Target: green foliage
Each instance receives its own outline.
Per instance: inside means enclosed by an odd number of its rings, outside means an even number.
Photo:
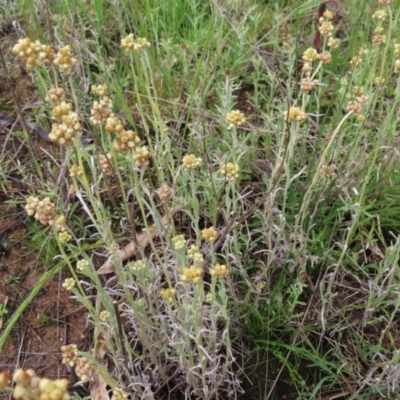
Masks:
[[[28,192],[50,195],[58,213],[67,216],[63,225],[45,228],[36,222],[27,222],[34,250],[41,249],[41,262],[52,266],[61,255],[75,282],[72,295],[85,306],[98,338],[103,336],[116,371],[107,371],[93,358],[94,364],[111,387],[135,387],[137,396],[145,396],[147,389],[157,393],[154,398],[193,396],[210,399],[227,392],[238,393],[239,372],[233,363],[236,356],[247,363],[255,353],[272,368],[265,373],[267,385],[258,389],[267,399],[279,394],[281,382],[289,382],[288,397],[314,399],[338,396],[352,398],[373,398],[379,392],[390,398],[397,379],[397,320],[399,316],[398,283],[400,229],[397,122],[400,91],[394,65],[399,56],[393,49],[398,33],[399,14],[394,6],[380,7],[387,12],[385,22],[372,17],[378,7],[367,2],[331,3],[335,37],[342,39],[338,49],[330,49],[325,38],[324,50],[332,52],[332,61],[325,64],[315,58],[308,76],[303,54],[314,41],[319,2],[241,0],[226,2],[190,0],[154,0],[109,2],[101,0],[47,2],[45,13],[40,13],[32,0],[18,1],[30,37],[60,47],[70,42],[77,65],[68,74],[60,73],[55,66],[43,66],[33,71],[33,80],[43,98],[53,86],[63,87],[81,126],[74,145],[36,159],[37,150],[25,132],[14,131],[15,138],[27,143],[29,161],[17,167]],[[106,84],[113,111],[126,132],[132,129],[141,140],[130,147],[146,146],[151,155],[150,164],[141,166],[137,148],[121,154],[117,146],[122,137],[89,119],[96,96],[88,88],[98,84]],[[120,47],[121,40],[131,33],[152,43],[143,51],[128,51]],[[106,285],[91,260],[100,254],[114,264],[110,271],[114,276]],[[9,194],[12,189],[12,161],[3,153],[0,185]],[[51,113],[54,104],[36,102],[33,106],[38,121],[55,120]],[[133,239],[135,260],[123,266],[118,250]],[[240,109],[247,123],[231,127],[226,120],[227,112]],[[202,161],[195,169],[184,168],[182,158],[190,153]],[[204,240],[201,229],[214,226],[219,234],[212,244]],[[223,172],[230,163],[239,167],[239,177],[230,181]],[[370,42],[379,26],[385,29],[386,41],[380,45]],[[221,280],[215,276],[215,264],[226,265],[229,275]],[[201,262],[196,263],[185,252],[193,246],[199,247]],[[200,283],[194,281],[187,269],[190,265],[202,271]],[[185,235],[183,249],[174,248],[174,236]],[[303,89],[306,77],[315,82],[309,93]],[[7,325],[7,335],[23,309],[19,310]],[[150,387],[143,380],[150,369],[154,372]],[[87,260],[88,269],[76,269],[77,262]],[[165,184],[172,189],[164,199],[160,194]],[[87,297],[88,288],[97,295],[95,301]],[[81,174],[69,176],[74,164]],[[61,233],[68,233],[70,239],[63,243]]]

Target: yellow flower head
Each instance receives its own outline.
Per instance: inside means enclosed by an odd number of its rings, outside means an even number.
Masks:
[[[82,177],[84,176],[84,172],[77,164],[73,164],[70,168],[69,170],[70,174],[70,177]]]
[[[108,89],[106,85],[92,85],[91,88],[91,93],[98,96],[103,97],[107,95],[107,91]]]
[[[311,63],[317,59],[318,54],[316,49],[311,47],[304,51],[302,58],[305,62]]]
[[[386,19],[387,15],[386,11],[381,9],[378,9],[372,16],[372,18],[377,20],[380,21],[384,21]]]
[[[201,166],[202,162],[202,159],[200,158],[195,158],[197,157],[193,154],[188,154],[184,156],[182,160],[182,165],[183,169],[189,170],[191,169],[195,169],[200,166]]]
[[[187,250],[187,254],[189,258],[193,258],[194,254],[198,253],[199,251],[199,247],[194,245],[192,245],[190,249]]]
[[[75,280],[72,278],[67,278],[62,285],[67,291],[71,291],[75,286]]]
[[[69,241],[70,239],[71,241],[72,236],[67,233],[69,232],[63,231],[61,232],[59,232],[58,236],[61,243],[65,243]]]
[[[134,263],[129,265],[129,269],[133,272],[136,272],[141,271],[145,269],[145,263],[141,260],[139,260],[135,262]]]
[[[306,120],[307,119],[307,115],[298,107],[291,107],[290,106],[289,111],[285,111],[284,114],[285,118],[287,118],[289,122],[302,122]]]
[[[175,289],[174,289],[166,288],[168,289],[164,289],[160,290],[160,294],[163,299],[167,301],[172,302],[174,301]]]
[[[83,271],[87,269],[89,266],[89,262],[87,260],[83,259],[77,262],[77,268],[79,271]]]
[[[221,174],[226,176],[228,179],[228,180],[232,182],[233,181],[239,177],[239,166],[240,165],[229,162],[227,163],[222,165],[220,170]]]
[[[108,320],[109,320],[110,316],[111,316],[110,312],[105,310],[105,311],[100,312],[99,317],[100,321],[105,322]]]
[[[210,270],[210,274],[217,277],[218,278],[223,278],[228,274],[228,270],[226,266],[227,265],[222,265],[218,263]]]
[[[204,228],[201,235],[202,239],[206,240],[207,242],[214,243],[218,234],[218,231],[212,226],[209,228]]]
[[[126,38],[121,39],[121,47],[125,49],[126,50],[133,50],[139,53],[143,52],[145,50],[151,46],[150,42],[145,38],[138,37],[136,43],[134,40],[134,36],[131,32]]]
[[[145,146],[141,146],[143,147],[137,147],[136,150],[135,154],[133,155],[133,159],[138,167],[147,167],[150,163],[151,154],[147,147]]]
[[[332,23],[328,20],[323,20],[321,24],[318,28],[318,29],[322,36],[327,36],[327,37],[331,36],[334,29],[334,27]]]
[[[184,248],[186,243],[184,236],[185,235],[177,235],[172,238],[172,240],[173,248],[176,250],[180,250]]]
[[[53,61],[53,64],[57,66],[63,72],[67,72],[70,68],[76,64],[77,64],[77,59],[72,57],[71,54],[71,45],[67,45],[61,48],[60,48]]]
[[[193,266],[183,268],[183,274],[180,275],[180,279],[185,282],[187,282],[200,283],[201,281],[203,271],[202,268],[191,265]]]
[[[324,51],[318,55],[318,59],[324,64],[328,64],[329,63],[332,61],[332,57],[331,53],[327,51]]]
[[[121,388],[115,388],[113,391],[113,396],[112,394],[111,400],[126,400],[129,396],[129,394]]]
[[[199,247],[194,245],[192,245],[190,249],[187,250],[187,254],[188,258],[192,259],[195,265],[196,264],[200,264],[202,263],[204,259],[202,254],[199,251]]]
[[[240,126],[243,125],[246,121],[244,114],[239,110],[232,110],[226,114],[226,121],[228,124],[228,131],[236,126]]]
[[[328,41],[327,46],[334,49],[338,48],[340,43],[339,39],[333,38],[334,37],[329,37]]]
[[[323,13],[323,17],[328,20],[332,20],[333,18],[333,12],[331,10],[327,10]]]

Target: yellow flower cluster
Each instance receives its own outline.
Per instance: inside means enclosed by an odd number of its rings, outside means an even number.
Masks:
[[[70,396],[67,389],[69,383],[67,379],[62,379],[52,380],[45,378],[39,378],[33,369],[24,370],[19,368],[14,372],[13,379],[15,386],[13,389],[12,397],[17,400],[22,399],[56,400],[69,400]]]
[[[72,344],[68,345],[61,346],[62,359],[62,363],[70,366],[71,367],[75,366],[75,370],[76,374],[82,382],[88,381],[90,377],[90,373],[92,369],[92,362],[85,357],[78,357],[78,350],[76,344]]]
[[[66,219],[64,215],[60,215],[55,221],[54,225],[57,230],[60,231],[58,235],[59,239],[61,243],[66,243],[73,237],[67,232]]]
[[[65,279],[62,285],[67,291],[70,291],[75,287],[76,283],[74,279],[72,278],[68,278],[66,279]]]
[[[53,61],[53,64],[57,66],[62,72],[66,72],[73,66],[77,64],[77,59],[71,56],[71,47],[70,45],[66,45],[65,47],[60,48]]]
[[[231,110],[233,111],[229,111],[226,115],[226,123],[228,124],[228,128],[227,129],[229,130],[237,126],[239,126],[243,125],[246,121],[244,114],[239,110]]]
[[[136,149],[139,144],[141,140],[140,139],[134,131],[130,130],[126,131],[124,130],[119,134],[118,134],[114,143],[113,150],[116,152],[126,153],[128,150],[132,149]]]
[[[48,225],[52,226],[54,224],[57,217],[57,214],[55,210],[55,205],[51,202],[50,198],[47,197],[42,200],[38,198],[31,196],[27,198],[27,203],[25,207],[26,212],[29,216],[33,216],[37,220],[43,225]]]
[[[70,366],[73,367],[76,363],[78,359],[78,350],[76,345],[75,344],[71,344],[69,345],[63,345],[60,350],[61,350],[62,356],[62,363]]]
[[[79,377],[81,382],[87,382],[89,379],[91,374],[92,368],[92,361],[85,357],[79,357],[77,361],[75,368],[75,372],[78,377]]]
[[[124,128],[121,121],[119,119],[114,113],[107,118],[105,128],[108,133],[112,133],[119,134],[123,132],[124,130]]]
[[[339,39],[333,38],[334,37],[329,37],[328,41],[327,46],[334,49],[338,48],[340,43]]]
[[[38,41],[32,42],[30,38],[22,38],[24,39],[19,39],[17,44],[12,48],[12,53],[17,55],[26,63],[26,67],[27,71],[31,72],[36,67],[43,66],[41,65],[49,64],[53,61],[55,56],[54,51],[49,45],[45,45]]]
[[[382,27],[376,27],[374,31],[374,35],[372,39],[372,41],[374,44],[381,45],[386,43],[386,35],[382,33],[384,33],[384,28]]]
[[[332,57],[331,53],[327,51],[323,51],[322,53],[318,54],[318,58],[323,64],[327,64],[331,62],[332,61]]]
[[[61,117],[62,124],[52,124],[52,131],[49,137],[52,141],[58,142],[61,144],[66,146],[74,144],[74,137],[76,133],[81,132],[82,128],[79,122],[79,118],[77,112],[70,112],[70,113]]]
[[[323,15],[319,20],[319,25],[318,29],[322,36],[326,36],[330,37],[331,36],[334,29],[333,25],[331,21],[333,18],[333,12],[329,10],[326,10],[323,14]]]
[[[369,97],[365,95],[364,96],[364,91],[362,87],[353,87],[353,93],[349,97],[349,101],[346,108],[347,111],[352,111],[356,115],[359,120],[363,120],[363,116],[361,113],[363,104],[368,101]]]
[[[58,230],[65,230],[66,219],[64,215],[60,215],[55,221],[54,223],[54,227]]]
[[[136,148],[135,154],[133,155],[133,159],[138,167],[146,167],[148,166],[150,162],[151,154],[147,147],[143,146],[139,148]]]
[[[54,102],[60,102],[64,100],[65,96],[65,92],[63,88],[51,88],[48,93],[45,99],[45,101],[49,103]]]
[[[372,15],[372,18],[377,20],[379,21],[383,21],[385,20],[387,16],[387,12],[385,10],[379,9]]]
[[[300,83],[300,88],[301,92],[305,93],[309,93],[315,86],[319,84],[319,80],[314,79],[310,79],[308,76],[307,78],[303,78]]]
[[[71,241],[72,236],[66,231],[63,231],[59,232],[58,236],[61,243],[65,243],[69,241],[70,239]]]
[[[156,190],[156,193],[160,200],[163,201],[170,199],[173,195],[173,190],[169,185],[165,184],[163,184],[160,188]]]
[[[101,97],[100,101],[94,101],[91,111],[90,121],[95,125],[105,124],[105,129],[108,133],[112,133],[116,135],[116,138],[113,147],[113,151],[125,154],[127,151],[136,149],[141,140],[135,132],[131,130],[126,130],[118,117],[112,111],[113,106],[110,98],[106,96],[107,90],[107,86],[103,85],[93,85],[91,89],[92,93]]]
[[[25,38],[23,39],[19,39],[18,43],[12,48],[12,53],[18,55],[26,64],[26,68],[30,73],[36,67],[53,63],[56,66],[63,72],[66,72],[77,63],[77,60],[71,56],[71,47],[70,45],[60,48],[56,55],[51,46],[42,44],[38,39],[34,42],[29,38]]]
[[[91,88],[91,93],[100,97],[103,97],[107,95],[108,87],[105,85],[92,85]]]
[[[147,48],[151,47],[151,43],[147,40],[147,38],[138,37],[137,40],[134,50],[139,53],[140,53],[147,49]]]
[[[176,250],[180,250],[184,248],[186,244],[186,242],[184,236],[185,235],[177,235],[172,238],[172,244],[174,249]]]
[[[332,20],[333,18],[333,12],[331,10],[327,9],[323,14],[323,17],[328,20]]]
[[[113,107],[112,102],[110,98],[106,96],[104,96],[100,99],[99,103],[98,101],[94,101],[91,110],[91,114],[90,121],[95,125],[105,124],[106,123],[108,118],[112,115],[112,109]]]
[[[226,176],[228,180],[232,182],[233,181],[239,177],[239,165],[234,163],[229,162],[227,163],[222,165],[220,170],[221,174]]]
[[[318,29],[322,36],[332,36],[332,35],[334,28],[332,22],[323,18],[322,21],[320,19],[320,25],[318,28]]]
[[[311,63],[317,59],[318,55],[318,53],[316,49],[311,47],[304,51],[302,57],[303,61],[308,62],[306,63]]]
[[[109,154],[100,154],[99,157],[99,161],[102,171],[105,175],[109,176],[113,174],[113,170],[111,161],[112,159],[112,155],[108,153]]]
[[[289,122],[304,122],[307,118],[307,114],[302,110],[298,107],[291,107],[290,106],[289,111],[285,111],[284,114],[285,119],[287,118]]]
[[[198,246],[192,245],[190,249],[187,250],[187,254],[188,258],[193,260],[194,264],[200,264],[203,262],[204,258],[202,254],[200,253],[199,248]]]
[[[187,250],[187,254],[189,258],[193,258],[194,255],[199,252],[199,247],[195,245],[193,245],[190,247],[191,248]]]
[[[217,237],[218,233],[218,231],[212,226],[209,228],[204,228],[202,231],[201,235],[202,239],[203,239],[210,243],[214,243]]]
[[[121,39],[121,47],[125,49],[126,50],[133,50],[139,53],[143,52],[145,50],[151,46],[150,42],[145,38],[138,37],[136,43],[134,40],[134,34],[130,33],[126,38]]]
[[[202,163],[202,159],[200,158],[195,158],[197,157],[193,154],[188,154],[184,156],[182,160],[182,165],[183,169],[189,170],[191,169],[195,169],[201,165]]]
[[[39,201],[40,201],[39,198],[31,196],[29,196],[26,200],[26,202],[25,209],[28,215],[28,216],[32,216],[35,214],[38,207]]]
[[[80,177],[84,176],[84,172],[77,164],[73,164],[69,169],[70,177]]]
[[[180,276],[180,279],[185,282],[191,282],[196,283],[196,284],[201,282],[201,279],[203,271],[201,267],[196,267],[195,265],[191,265],[193,266],[183,268],[183,272]]]
[[[54,118],[59,120],[64,116],[68,115],[72,110],[73,107],[71,103],[68,103],[62,100],[59,105],[55,106],[52,110],[51,113],[53,117]]]
[[[215,264],[214,268],[210,269],[210,274],[217,277],[218,278],[223,278],[228,274],[228,270],[226,266],[227,265],[222,265],[218,263],[216,264]]]
[[[104,322],[108,321],[111,315],[112,314],[108,311],[105,310],[100,312],[99,317],[100,321]]]
[[[128,398],[129,394],[121,388],[115,388],[114,387],[113,394],[110,400],[125,400]]]
[[[90,262],[84,259],[83,259],[77,262],[77,268],[79,271],[83,271],[87,269],[88,268],[90,264],[88,263]]]
[[[52,124],[52,130],[48,137],[54,142],[57,142],[62,145],[68,146],[72,146],[75,142],[75,135],[82,130],[79,120],[78,114],[72,111],[72,104],[61,100],[60,104],[54,107],[51,112],[53,117],[61,123],[56,122]]]
[[[145,269],[145,264],[142,260],[138,260],[140,261],[137,261],[132,264],[130,264],[129,269],[134,272],[136,272],[141,271]]]
[[[174,289],[166,288],[168,289],[164,289],[160,290],[160,294],[163,299],[167,301],[172,302],[174,301],[174,296],[176,292],[175,289]]]
[[[321,63],[326,64],[330,63],[332,60],[332,56],[330,52],[324,51],[319,54],[315,48],[311,47],[303,52],[302,58],[304,62],[302,69],[303,74],[306,75],[302,79],[300,83],[300,88],[301,92],[305,93],[309,93],[315,86],[319,84],[319,81],[311,78],[311,74],[313,69],[311,64],[317,59],[321,61]],[[339,41],[330,37],[328,41],[328,46],[334,48],[338,47]],[[304,118],[305,114],[296,114],[300,119]],[[292,113],[297,112],[298,108],[293,107]],[[298,119],[294,119],[294,121]]]
[[[318,54],[317,49],[310,47],[304,51],[302,57],[304,64],[302,68],[303,76],[300,83],[300,91],[304,93],[309,93],[315,86],[319,84],[319,80],[312,79],[311,75],[313,70],[312,63],[318,59],[323,64],[329,64],[332,60],[331,52],[325,50]],[[326,10],[323,15],[319,20],[319,26],[318,28],[321,35],[328,39],[326,43],[329,48],[337,48],[339,45],[339,40],[332,37],[332,35],[334,28],[332,23],[333,15],[332,11]],[[302,122],[306,120],[307,116],[304,111],[297,107],[290,107],[289,111],[285,111],[285,117],[288,117],[289,122]]]

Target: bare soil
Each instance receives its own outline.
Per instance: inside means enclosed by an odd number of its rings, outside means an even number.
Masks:
[[[39,293],[23,312],[8,338],[0,355],[1,370],[11,372],[20,367],[25,369],[33,368],[39,376],[55,379],[65,377],[71,381],[72,376],[65,365],[61,364],[60,345],[71,343],[76,343],[80,349],[88,349],[89,333],[86,322],[86,314],[83,306],[71,299],[61,284],[67,272],[62,271],[44,284]],[[12,315],[29,294],[30,290],[36,286],[41,276],[50,266],[40,262],[39,252],[46,252],[46,247],[32,251],[29,245],[29,232],[23,223],[21,213],[16,213],[16,208],[3,203],[0,207],[1,221],[0,241],[3,247],[0,254],[0,303],[4,303],[8,298],[7,307],[8,312],[3,318],[3,329],[0,330],[0,334],[4,332],[4,328]]]

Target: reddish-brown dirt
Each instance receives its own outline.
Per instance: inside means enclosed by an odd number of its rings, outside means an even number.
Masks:
[[[54,378],[65,377],[71,380],[72,376],[68,370],[61,362],[60,346],[67,343],[76,343],[80,349],[88,349],[88,330],[86,324],[86,314],[83,306],[71,299],[68,293],[62,288],[61,283],[68,271],[61,271],[48,281],[23,312],[8,338],[0,355],[0,362],[1,370],[11,372],[19,366],[25,369],[33,368],[39,376]],[[9,206],[3,203],[0,207],[1,223],[0,240],[2,247],[0,254],[0,304],[4,304],[7,298],[7,314],[3,315],[1,334],[4,334],[4,329],[11,317],[27,296],[31,289],[35,287],[43,273],[52,266],[41,262],[40,252],[46,251],[46,247],[32,251],[29,231],[23,224],[21,213],[16,213],[15,207]]]

